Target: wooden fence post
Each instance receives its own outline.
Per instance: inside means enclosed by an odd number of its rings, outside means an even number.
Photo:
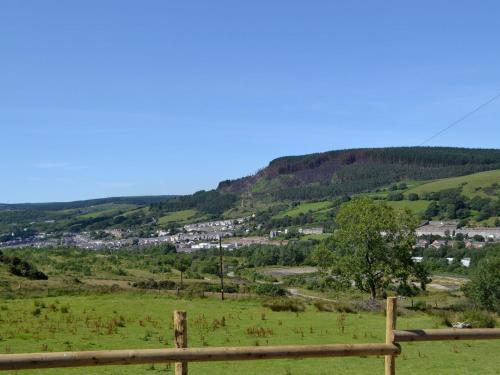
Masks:
[[[397,308],[397,297],[387,297],[386,318],[386,344],[395,344],[394,339],[394,334],[393,332],[396,328]],[[395,375],[395,356],[391,355],[385,355],[385,375]]]
[[[187,320],[185,311],[174,311],[174,330],[175,348],[187,348]],[[183,362],[181,363],[175,363],[175,375],[188,375],[188,362]]]

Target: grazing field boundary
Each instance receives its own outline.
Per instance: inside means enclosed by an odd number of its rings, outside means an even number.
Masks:
[[[188,375],[188,362],[235,361],[243,360],[290,359],[332,357],[367,356],[385,356],[385,375],[392,375],[396,374],[395,365],[396,358],[401,352],[400,343],[423,341],[473,340],[500,339],[500,329],[468,329],[396,330],[397,300],[394,296],[387,299],[386,320],[386,338],[385,343],[312,345],[279,346],[188,348],[187,316],[185,311],[174,311],[174,330],[175,348],[169,349],[143,349],[40,353],[0,354],[0,371],[15,370],[108,365],[122,365],[164,363],[175,363],[175,375]]]

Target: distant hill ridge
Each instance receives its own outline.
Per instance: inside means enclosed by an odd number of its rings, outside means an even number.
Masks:
[[[232,180],[226,180],[219,183],[218,190],[222,192],[234,193],[271,194],[278,199],[312,199],[361,192],[403,180],[427,180],[459,176],[487,170],[500,169],[500,149],[481,149],[442,147],[392,147],[388,148],[367,148],[340,150],[297,156],[280,157],[270,162],[268,166],[254,175]]]
[[[168,199],[176,197],[175,195],[159,195],[155,196],[130,196],[116,197],[100,198],[85,200],[81,200],[66,202],[29,203],[20,203],[10,204],[0,203],[0,209],[29,210],[64,210],[78,208],[83,208],[98,205],[111,203],[118,204],[125,204],[148,205],[150,204],[164,201]]]

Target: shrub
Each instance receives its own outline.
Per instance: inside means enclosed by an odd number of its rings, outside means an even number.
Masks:
[[[332,303],[320,300],[316,300],[313,304],[318,311],[325,312],[334,312],[335,310],[334,306]]]
[[[494,328],[496,325],[496,320],[493,314],[483,310],[474,309],[476,310],[468,310],[464,312],[457,312],[455,313],[444,311],[439,312],[438,315],[441,319],[441,323],[449,327],[452,327],[454,323],[463,322],[469,324],[471,328]]]
[[[412,309],[416,311],[428,311],[430,307],[425,301],[421,300],[419,300],[412,304],[411,310]]]
[[[257,294],[266,296],[275,297],[281,297],[286,295],[287,294],[285,289],[284,289],[278,285],[274,284],[260,284],[256,286],[255,291]]]
[[[491,313],[481,310],[469,310],[464,313],[463,317],[464,321],[466,321],[470,324],[472,328],[493,328],[496,326],[496,322],[495,318]]]
[[[17,257],[3,257],[3,262],[11,264],[9,268],[10,273],[16,276],[25,277],[29,279],[36,280],[46,280],[49,278],[44,273],[36,269],[36,267],[29,263]]]
[[[387,200],[390,201],[402,201],[404,199],[404,195],[401,193],[398,192],[388,193]]]
[[[203,287],[204,287],[204,291],[209,292],[213,292],[218,293],[222,290],[221,289],[219,284],[214,284],[202,283]],[[237,285],[225,283],[224,288],[224,292],[227,293],[237,293],[239,290]]]
[[[127,276],[128,274],[124,269],[120,268],[119,268],[115,270],[114,269],[113,273],[119,276]]]
[[[473,309],[474,306],[472,302],[468,300],[462,300],[460,301],[450,305],[449,308],[451,311],[458,312],[464,312],[468,310]]]
[[[184,296],[190,298],[198,297],[202,298],[206,296],[204,294],[206,290],[206,285],[202,283],[192,283],[194,284],[189,284],[185,289],[183,293]]]
[[[355,313],[357,312],[355,306],[354,306],[351,304],[352,303],[339,301],[334,303],[335,310],[338,312],[345,313]]]
[[[452,314],[449,312],[445,311],[441,311],[437,313],[437,315],[440,321],[440,323],[448,327],[452,327],[453,322],[455,321],[454,318],[453,314]]]
[[[305,311],[305,304],[301,301],[296,299],[285,298],[275,299],[267,301],[262,305],[269,308],[273,311],[282,311],[301,312]]]
[[[355,300],[351,302],[352,305],[355,310],[360,311],[369,311],[367,312],[382,311],[383,307],[381,303],[377,300],[371,299],[367,299],[369,300]]]
[[[357,313],[356,309],[351,303],[342,301],[331,302],[320,300],[316,300],[313,304],[318,311],[330,312],[351,313]]]
[[[481,260],[473,272],[471,280],[464,288],[465,294],[475,302],[479,306],[488,310],[500,312],[500,257],[488,257]]]
[[[412,285],[402,283],[397,286],[396,291],[397,295],[408,297],[412,297],[418,295],[419,290],[415,287]]]

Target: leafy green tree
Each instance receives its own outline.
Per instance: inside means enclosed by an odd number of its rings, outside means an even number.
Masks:
[[[482,236],[477,234],[473,236],[473,240],[479,242],[485,242],[485,238]]]
[[[188,258],[178,257],[175,262],[175,267],[180,273],[180,288],[183,289],[183,276],[184,274],[188,269],[191,263]]]
[[[500,312],[500,257],[486,257],[479,262],[472,275],[471,280],[465,287],[465,294],[474,301],[481,307],[485,308],[492,311]]]
[[[393,192],[388,194],[387,199],[389,201],[402,201],[404,199],[404,195],[402,193],[398,192]]]
[[[414,266],[415,277],[420,284],[420,288],[425,292],[427,284],[431,282],[429,267],[428,268],[427,264],[421,263],[415,263]]]
[[[440,210],[439,207],[438,203],[434,201],[433,201],[431,202],[430,202],[426,210],[425,209],[424,217],[429,220],[431,220],[434,216],[438,215]]]
[[[401,284],[407,284],[410,276],[415,275],[414,263],[411,258],[411,249],[415,242],[415,229],[417,225],[417,221],[409,211],[396,210],[367,198],[358,198],[342,205],[336,218],[337,230],[334,235],[336,245],[339,251],[339,268],[343,276],[355,281],[356,287],[362,291],[369,293],[374,300],[380,291],[384,290],[393,279],[398,279]]]
[[[318,268],[319,271],[323,274],[327,273],[332,264],[334,259],[334,255],[332,251],[328,249],[324,242],[315,247],[313,251],[311,256],[312,260]]]
[[[419,199],[419,198],[418,194],[414,193],[409,193],[408,196],[408,200],[413,201],[415,201]]]

